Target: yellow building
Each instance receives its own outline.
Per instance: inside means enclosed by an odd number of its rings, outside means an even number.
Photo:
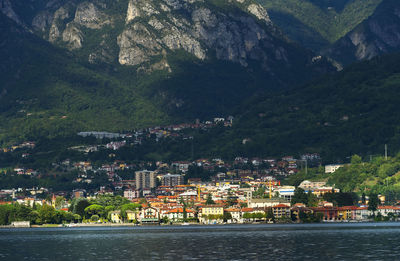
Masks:
[[[217,205],[205,205],[207,206],[203,206],[201,210],[201,217],[199,218],[201,223],[211,222],[206,218],[211,215],[215,217],[217,216],[221,216],[222,217],[224,213],[224,209],[223,206]]]
[[[119,210],[115,211],[110,212],[110,220],[115,223],[120,223],[122,222],[121,217],[121,211]]]
[[[136,220],[136,212],[129,210],[126,211],[127,221],[132,221]]]
[[[216,205],[207,205],[202,208],[202,215],[222,215],[224,214],[224,210],[222,206]]]
[[[316,189],[312,190],[312,194],[316,195],[317,197],[321,197],[325,194],[330,193],[339,193],[340,191],[339,189],[330,187],[323,187]]]
[[[219,215],[223,215],[224,214],[224,210],[223,206],[217,205],[205,205],[207,206],[202,207],[201,212],[201,217],[202,215],[203,219],[206,219],[207,216],[211,215],[215,216]]]
[[[290,207],[284,204],[279,204],[272,207],[273,214],[275,218],[290,218]]]
[[[356,219],[356,211],[358,207],[356,206],[344,206],[342,207],[338,207],[338,219],[341,220],[349,220]]]

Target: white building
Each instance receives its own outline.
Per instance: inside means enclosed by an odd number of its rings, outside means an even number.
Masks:
[[[359,207],[358,209],[357,207],[356,214],[356,220],[366,220],[371,216],[373,215],[373,212],[369,210],[368,211],[368,207]]]
[[[289,200],[294,196],[295,187],[293,186],[283,186],[274,191],[277,192],[279,195],[279,197]]]
[[[165,216],[170,220],[175,221],[184,219],[186,215],[186,218],[194,218],[195,216],[195,211],[191,209],[187,209],[185,210],[182,208],[174,208],[176,209],[171,209],[171,210],[163,214],[163,218]],[[186,211],[186,214],[185,213]]]
[[[325,173],[333,173],[338,169],[343,166],[345,165],[343,164],[329,164],[331,165],[326,165],[325,168]]]
[[[273,198],[273,199],[266,198],[262,198],[260,199],[249,199],[248,202],[248,207],[251,208],[262,208],[273,207],[277,205],[282,204],[289,206],[290,206],[290,202],[284,199],[277,199]]]
[[[138,190],[128,189],[129,190],[125,190],[124,193],[124,198],[126,198],[130,200],[134,199],[135,198],[139,198],[140,196],[140,192]]]
[[[232,218],[232,219],[227,220],[227,223],[243,223],[242,214],[240,210],[241,209],[232,208],[228,208],[230,209],[225,209],[225,211],[231,214]]]
[[[390,213],[397,215],[400,213],[400,208],[395,206],[378,206],[377,211],[378,214],[379,212],[382,216],[386,217]]]
[[[307,191],[323,187],[326,185],[326,182],[322,181],[313,181],[305,180],[301,182],[298,187],[303,189]]]

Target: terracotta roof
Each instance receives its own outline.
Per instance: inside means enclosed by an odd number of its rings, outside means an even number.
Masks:
[[[240,212],[240,210],[235,208],[228,208],[226,209],[225,210],[225,211],[230,212]]]
[[[400,210],[400,208],[399,207],[391,206],[378,206],[378,209],[387,209]]]
[[[338,207],[338,210],[356,210],[359,208],[356,206],[341,206],[343,207]]]
[[[173,209],[167,212],[168,213],[183,213],[183,211],[184,213],[183,208],[177,208]],[[190,209],[186,209],[186,212],[189,213],[194,213],[194,211]]]
[[[279,204],[272,207],[273,208],[290,208],[290,207],[284,204]]]

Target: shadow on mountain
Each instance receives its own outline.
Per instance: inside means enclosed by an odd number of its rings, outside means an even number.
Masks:
[[[312,50],[318,51],[330,45],[329,41],[325,40],[319,33],[310,27],[306,25],[292,15],[290,14],[273,10],[270,10],[269,13],[271,19],[284,33],[286,35],[292,40]]]

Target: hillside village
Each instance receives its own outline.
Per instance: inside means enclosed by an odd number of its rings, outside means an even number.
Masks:
[[[197,224],[246,223],[256,223],[321,222],[330,222],[369,221],[372,216],[387,220],[395,220],[400,213],[400,206],[392,206],[378,205],[374,210],[365,202],[356,202],[356,205],[344,206],[338,206],[332,202],[324,201],[325,195],[339,194],[339,190],[328,186],[323,182],[303,181],[296,190],[293,186],[280,186],[279,182],[273,179],[261,180],[241,181],[237,183],[228,180],[205,182],[198,179],[190,179],[187,184],[183,184],[183,177],[179,175],[168,174],[160,176],[154,171],[136,171],[136,180],[126,181],[123,192],[123,197],[114,195],[113,191],[102,188],[96,193],[91,195],[84,190],[73,190],[71,200],[66,200],[63,193],[54,193],[50,200],[38,199],[34,194],[48,192],[44,187],[38,190],[30,190],[31,196],[25,197],[17,196],[20,190],[1,190],[2,198],[11,192],[12,202],[1,201],[1,205],[12,204],[20,204],[39,210],[37,219],[33,219],[32,223],[39,222],[42,209],[50,205],[61,217],[68,216],[68,213],[73,213],[69,219],[60,218],[59,222],[64,222],[91,224],[123,223],[142,224],[172,224],[193,223]],[[122,200],[125,204],[119,206],[101,205],[97,202],[115,201]],[[301,203],[302,194],[315,199],[314,203]],[[84,204],[83,211],[79,212],[76,207],[80,204]],[[56,219],[48,219],[49,223],[57,223]],[[161,185],[157,186],[158,181],[161,177]],[[19,218],[9,218],[10,222]]]
[[[183,140],[189,140],[193,138],[186,130],[201,128],[205,130],[220,126],[224,128],[231,126],[233,117],[215,119],[210,121],[151,128],[126,134],[102,132],[80,132],[76,135],[84,139],[90,138],[95,143],[68,147],[68,151],[80,155],[81,160],[66,158],[56,162],[51,162],[51,169],[34,169],[27,167],[30,158],[42,152],[35,151],[36,142],[30,141],[4,148],[0,153],[4,156],[20,157],[20,164],[1,169],[3,181],[0,191],[0,204],[4,206],[19,204],[32,209],[27,212],[50,206],[61,218],[45,221],[50,223],[81,222],[95,224],[111,223],[160,224],[192,223],[211,224],[228,223],[303,222],[366,221],[375,218],[386,220],[396,218],[400,213],[400,206],[390,206],[385,204],[385,195],[368,195],[376,198],[372,207],[367,196],[354,198],[354,194],[341,192],[335,185],[328,185],[326,178],[308,180],[303,178],[295,187],[282,184],[287,178],[298,177],[300,172],[304,174],[311,168],[322,168],[322,160],[318,153],[303,154],[297,159],[291,155],[280,158],[236,157],[232,160],[226,160],[219,158],[204,158],[182,161],[137,161],[117,159],[116,155],[123,149],[141,146],[144,140],[151,140],[157,143],[172,137]],[[325,174],[333,173],[345,165],[341,164],[330,164],[323,167]],[[2,221],[3,225],[25,218],[14,214],[14,216]],[[118,203],[111,205],[96,202],[103,198],[108,198],[112,201],[118,198]],[[95,153],[107,155],[106,160],[89,158]],[[84,202],[85,208],[79,211],[75,209],[76,202]],[[33,218],[30,223],[37,224],[46,223],[41,218]],[[91,209],[92,204],[96,210]]]
[[[191,162],[173,162],[169,164],[157,161],[155,170],[144,170],[134,171],[134,166],[118,162],[109,165],[105,164],[98,168],[93,168],[90,162],[68,163],[69,167],[80,171],[73,183],[91,184],[94,180],[94,173],[103,171],[107,175],[108,185],[92,189],[75,189],[71,191],[54,191],[48,188],[16,188],[0,190],[1,205],[19,204],[38,209],[46,205],[52,206],[57,211],[76,214],[79,218],[72,218],[63,221],[94,224],[104,223],[173,224],[189,222],[202,224],[280,222],[302,222],[367,221],[376,216],[385,220],[397,218],[400,213],[400,206],[384,206],[384,195],[379,198],[381,205],[377,205],[375,210],[368,205],[368,198],[353,202],[348,206],[334,200],[328,201],[342,194],[337,188],[327,185],[325,181],[314,181],[304,180],[298,187],[281,185],[280,181],[276,179],[276,175],[296,175],[297,170],[296,160],[291,157],[285,157],[279,161],[273,160],[247,159],[238,157],[231,165],[219,159],[208,160],[204,159]],[[218,172],[207,181],[197,178],[186,178],[191,168],[200,166],[215,170],[224,168],[225,172]],[[123,210],[122,206],[101,206],[97,211],[91,212],[90,207],[100,198],[122,198],[126,204],[134,204],[127,210]],[[72,206],[75,201],[86,201],[84,212],[77,213]],[[134,173],[134,179],[124,179],[116,173],[121,170]],[[241,164],[252,164],[254,170],[240,168]],[[327,166],[326,172],[338,167]],[[38,175],[24,173],[15,175]],[[259,167],[263,164],[268,167]],[[174,170],[172,174],[167,171]]]

